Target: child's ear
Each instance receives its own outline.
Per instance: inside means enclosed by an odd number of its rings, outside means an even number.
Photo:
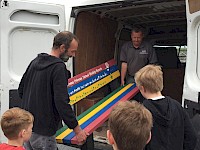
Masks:
[[[109,144],[113,145],[114,143],[114,139],[112,134],[109,129],[108,131],[107,129],[107,136]]]
[[[150,131],[149,137],[146,143],[147,144],[150,142],[151,138],[151,133]]]
[[[140,91],[144,92],[145,91],[144,86],[140,86],[139,90],[140,88]]]
[[[22,129],[19,133],[19,137],[22,138],[24,137],[26,133],[25,129]]]

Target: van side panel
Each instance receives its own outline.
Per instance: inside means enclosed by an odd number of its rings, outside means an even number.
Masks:
[[[98,16],[89,12],[81,12],[78,16],[76,24],[75,34],[79,37],[80,41],[79,51],[78,52],[75,61],[76,74],[78,74],[96,66],[113,58],[114,58],[115,44],[115,33],[117,29],[117,22],[111,20],[106,18],[101,18]]]

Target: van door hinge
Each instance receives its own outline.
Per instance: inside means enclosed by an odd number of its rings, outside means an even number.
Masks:
[[[0,8],[8,7],[9,5],[9,4],[8,0],[1,0],[0,6],[2,6]]]

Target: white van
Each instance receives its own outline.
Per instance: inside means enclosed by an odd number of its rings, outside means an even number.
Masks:
[[[51,51],[53,37],[59,32],[65,30],[71,31],[77,35],[80,41],[79,49],[76,58],[67,62],[68,69],[75,75],[87,70],[113,58],[117,61],[120,68],[119,56],[121,45],[130,39],[130,31],[133,26],[143,27],[145,30],[146,39],[152,43],[156,50],[158,56],[159,62],[163,67],[164,75],[164,87],[163,94],[168,95],[180,102],[186,108],[197,127],[200,126],[200,120],[199,116],[200,108],[200,52],[199,48],[200,42],[200,1],[196,0],[102,0],[61,0],[57,1],[53,0],[0,0],[0,90],[1,114],[6,111],[9,107],[19,106],[21,101],[18,97],[17,88],[23,73],[30,62],[38,53]],[[0,141],[4,141],[2,135]]]

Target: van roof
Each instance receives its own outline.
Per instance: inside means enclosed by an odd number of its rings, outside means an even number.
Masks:
[[[116,2],[106,3],[91,5],[76,7],[73,8],[74,15],[78,15],[79,12],[84,11],[88,11],[94,13],[98,15],[102,18],[108,18],[114,20],[123,25],[124,29],[130,31],[131,27],[136,26],[145,28],[146,32],[147,38],[157,45],[174,45],[178,46],[187,44],[187,30],[186,11],[186,7],[185,0],[139,0],[141,1],[135,0],[129,0],[125,1],[120,1]]]

